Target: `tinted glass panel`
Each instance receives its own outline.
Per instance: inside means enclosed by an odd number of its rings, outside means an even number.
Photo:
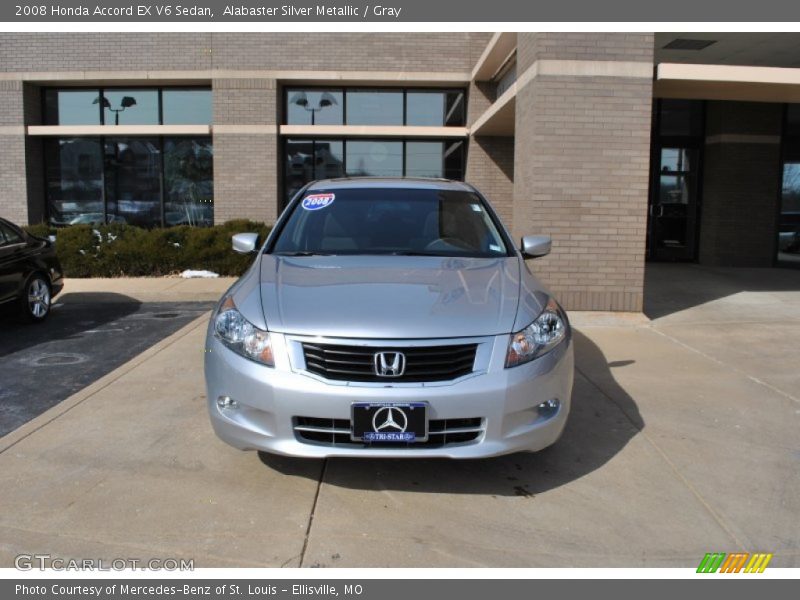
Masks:
[[[348,176],[403,176],[403,143],[398,141],[362,141],[348,140],[346,151],[346,172]]]
[[[287,123],[294,125],[343,125],[343,95],[341,90],[334,90],[288,89],[286,93]]]
[[[315,141],[314,154],[314,179],[318,179],[335,178],[344,176],[344,145],[343,141],[322,140]]]
[[[800,266],[800,162],[785,162],[783,170],[783,176],[781,209],[778,232],[778,260],[783,263]]]
[[[44,123],[48,125],[100,125],[99,90],[45,90],[45,108]]]
[[[690,161],[690,157],[693,153],[691,150],[683,148],[662,148],[661,153],[661,172],[686,172],[691,171],[692,165]]]
[[[488,257],[505,255],[507,251],[502,238],[478,196],[469,192],[428,189],[354,189],[335,189],[335,201],[323,208],[305,210],[303,202],[297,203],[272,251],[286,254],[312,252],[332,254],[381,254],[408,253],[441,256],[467,256]]]
[[[212,98],[210,90],[177,90],[163,89],[162,96],[163,123],[168,125],[177,124],[210,124],[212,120]]]
[[[20,243],[24,241],[22,235],[14,229],[0,222],[0,245],[8,245]]]
[[[666,136],[695,136],[703,134],[702,125],[702,101],[696,100],[681,100],[665,99],[660,101],[660,134]]]
[[[164,138],[164,219],[167,226],[179,225],[208,226],[213,225],[214,206],[213,201],[213,151],[210,138]]]
[[[406,175],[410,177],[431,177],[440,178],[444,176],[443,161],[443,142],[420,141],[408,141],[406,144]]]
[[[89,138],[61,138],[44,140],[46,175],[46,191],[50,222],[57,225],[63,225],[81,223],[100,223],[104,221],[102,191],[103,162],[101,145],[99,139]]]
[[[161,225],[160,177],[161,173],[161,159],[158,138],[131,137],[133,138],[106,138],[104,149],[105,183],[108,222],[123,222],[134,225],[146,227]]]
[[[159,124],[158,95],[157,90],[145,90],[139,89],[119,90],[105,89],[104,94],[104,124],[109,125],[142,125]]]
[[[403,93],[399,91],[347,91],[347,125],[403,125]]]
[[[464,179],[464,156],[466,145],[463,140],[444,143],[444,177],[449,179],[460,180]]]
[[[406,124],[410,126],[464,126],[464,92],[460,90],[455,91],[409,91],[406,96]]]

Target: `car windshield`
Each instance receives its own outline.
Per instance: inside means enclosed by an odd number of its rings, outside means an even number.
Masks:
[[[509,253],[504,240],[481,198],[476,193],[454,190],[374,187],[309,191],[297,204],[270,251],[275,254],[298,255],[329,254],[383,254],[484,257],[504,256]]]

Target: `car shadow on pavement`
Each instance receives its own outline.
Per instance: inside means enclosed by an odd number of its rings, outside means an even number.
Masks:
[[[633,360],[620,360],[609,364],[599,347],[582,333],[575,331],[576,363],[576,376],[570,415],[563,435],[555,445],[538,453],[526,452],[480,460],[420,459],[374,459],[342,458],[329,459],[323,470],[319,460],[296,459],[259,453],[262,463],[284,474],[317,479],[322,471],[324,484],[359,490],[470,494],[532,498],[540,493],[563,486],[600,468],[613,458],[645,426],[635,402],[615,380],[611,369],[628,366]],[[586,372],[592,372],[592,380],[584,376]]]
[[[141,305],[138,300],[121,294],[111,293],[66,293],[55,298],[51,313],[43,323],[33,324],[26,321],[21,317],[14,306],[0,306],[0,358],[43,343],[74,338],[90,331],[97,330],[108,324],[138,311]]]

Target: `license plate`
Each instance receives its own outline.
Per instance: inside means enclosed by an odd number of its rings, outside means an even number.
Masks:
[[[428,437],[427,422],[427,405],[423,403],[353,403],[352,408],[352,431],[351,436],[353,440],[373,443],[390,442],[419,442],[426,441]]]

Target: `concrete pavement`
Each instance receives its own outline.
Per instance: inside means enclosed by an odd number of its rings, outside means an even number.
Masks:
[[[696,566],[707,551],[774,552],[773,566],[800,566],[800,412],[796,343],[800,319],[800,272],[773,270],[756,286],[729,274],[685,268],[649,274],[653,322],[644,318],[598,319],[576,314],[577,372],[573,411],[564,437],[545,452],[469,462],[348,460],[302,461],[237,452],[216,439],[206,419],[202,369],[204,316],[0,441],[0,565],[10,566],[16,553],[44,552],[63,557],[194,557],[197,566]],[[703,283],[718,283],[716,292],[698,288]],[[167,286],[139,293],[169,294]]]

